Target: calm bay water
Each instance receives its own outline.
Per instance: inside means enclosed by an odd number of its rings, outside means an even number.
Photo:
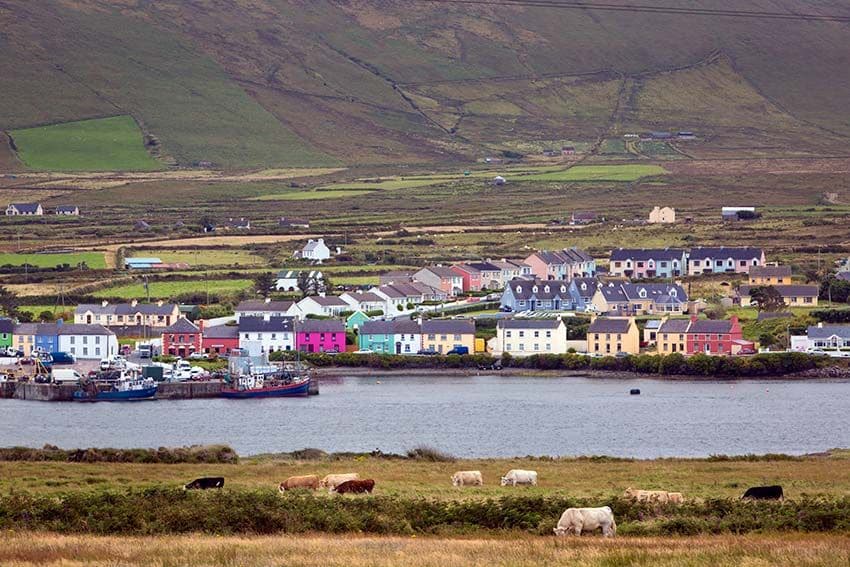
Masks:
[[[41,446],[48,443],[64,447],[152,447],[227,442],[243,455],[316,447],[329,451],[368,451],[378,448],[386,452],[399,452],[424,443],[462,457],[545,455],[606,455],[642,458],[778,452],[797,454],[850,446],[850,381],[778,381],[698,382],[569,378],[524,378],[501,376],[459,377],[385,377],[378,378],[355,377],[323,381],[321,396],[299,399],[233,401],[220,399],[106,404],[42,403],[0,399],[0,445]],[[641,396],[629,396],[630,388],[641,388]]]

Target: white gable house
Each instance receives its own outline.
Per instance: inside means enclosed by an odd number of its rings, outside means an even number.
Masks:
[[[302,259],[318,263],[330,259],[330,250],[324,242],[323,237],[316,240],[310,239],[302,249],[300,255]]]

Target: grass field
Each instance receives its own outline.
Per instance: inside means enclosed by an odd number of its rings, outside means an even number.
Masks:
[[[26,264],[43,268],[55,267],[64,264],[75,266],[83,262],[91,269],[102,269],[106,267],[104,254],[100,252],[76,252],[74,253],[50,254],[30,254],[0,253],[0,266],[5,265],[9,265],[18,266]]]
[[[54,171],[112,171],[117,170],[148,171],[161,169],[162,165],[150,156],[143,146],[141,132],[131,116],[116,116],[109,118],[97,119],[44,126],[11,132],[22,161],[31,169]]]
[[[194,293],[208,293],[220,295],[230,295],[247,289],[253,284],[252,280],[246,279],[212,279],[208,280],[173,281],[165,282],[152,282],[148,285],[151,299],[169,299],[180,295]],[[142,283],[117,286],[96,291],[91,296],[98,297],[115,297],[125,299],[141,299],[146,297],[148,293],[144,288]]]
[[[511,178],[512,181],[539,181],[562,182],[628,182],[635,181],[643,177],[660,175],[668,173],[662,166],[637,164],[635,165],[608,165],[578,166],[562,171],[556,171]]]
[[[4,544],[0,549],[0,563],[14,567],[29,567],[37,565],[88,566],[101,567],[114,566],[184,565],[188,567],[253,565],[314,567],[446,567],[450,566],[497,567],[575,565],[585,567],[669,567],[685,565],[692,567],[845,567],[850,561],[850,538],[845,536],[801,534],[651,538],[618,538],[611,540],[589,537],[564,541],[549,537],[515,536],[476,538],[331,536],[311,535],[292,537],[227,537],[198,535],[167,537],[122,537],[68,536],[45,533],[15,532],[4,535]]]
[[[200,249],[196,250],[182,249],[139,249],[133,251],[132,256],[147,257],[157,257],[167,263],[186,263],[192,266],[229,266],[233,265],[246,266],[253,266],[264,262],[263,258],[247,250],[235,249]]]

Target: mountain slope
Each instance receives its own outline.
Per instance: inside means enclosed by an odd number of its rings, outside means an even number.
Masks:
[[[26,0],[0,0],[0,101],[0,130],[128,113],[161,144],[160,153],[184,165],[203,160],[227,167],[447,161],[475,157],[493,149],[518,147],[530,140],[592,142],[640,129],[695,129],[716,148],[747,148],[816,153],[842,151],[850,134],[850,24],[566,10],[534,7],[443,4],[400,0],[219,0],[212,2],[169,0],[67,0],[34,7]],[[774,0],[770,10],[850,15],[850,7],[838,0]],[[739,10],[765,8],[753,1],[676,2],[669,5],[722,7]]]

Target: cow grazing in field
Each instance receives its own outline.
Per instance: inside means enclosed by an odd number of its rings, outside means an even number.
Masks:
[[[536,471],[516,469],[511,469],[501,479],[501,486],[505,486],[509,485],[513,486],[522,485],[527,485],[536,486],[538,476]]]
[[[630,486],[624,493],[624,497],[640,502],[647,502],[665,504],[669,502],[669,494],[667,491],[653,490],[642,490],[632,489]]]
[[[604,537],[612,537],[616,535],[616,525],[613,513],[610,507],[605,506],[597,508],[567,508],[560,518],[556,528],[553,530],[556,536],[567,535],[571,533],[579,536],[584,531],[594,531],[601,528]]]
[[[351,480],[359,480],[359,473],[343,473],[341,474],[328,474],[320,481],[319,486],[321,488],[327,488],[331,491],[344,482]]]
[[[355,494],[370,493],[374,490],[375,482],[373,479],[366,479],[362,480],[350,480],[342,483],[337,486],[332,491],[342,495],[348,493]]]
[[[480,471],[458,471],[451,476],[452,486],[479,486],[483,485],[483,478]]]
[[[184,486],[184,490],[188,490],[220,488],[224,486],[224,477],[203,477],[194,480]]]
[[[784,494],[781,486],[776,485],[772,486],[768,486],[752,487],[746,490],[741,499],[764,500],[784,500]]]
[[[674,504],[683,504],[684,500],[683,494],[679,492],[668,492],[669,503]]]
[[[305,476],[295,476],[287,478],[284,482],[280,483],[279,488],[279,492],[301,488],[301,489],[316,490],[319,486],[319,478],[315,475],[307,475]]]

